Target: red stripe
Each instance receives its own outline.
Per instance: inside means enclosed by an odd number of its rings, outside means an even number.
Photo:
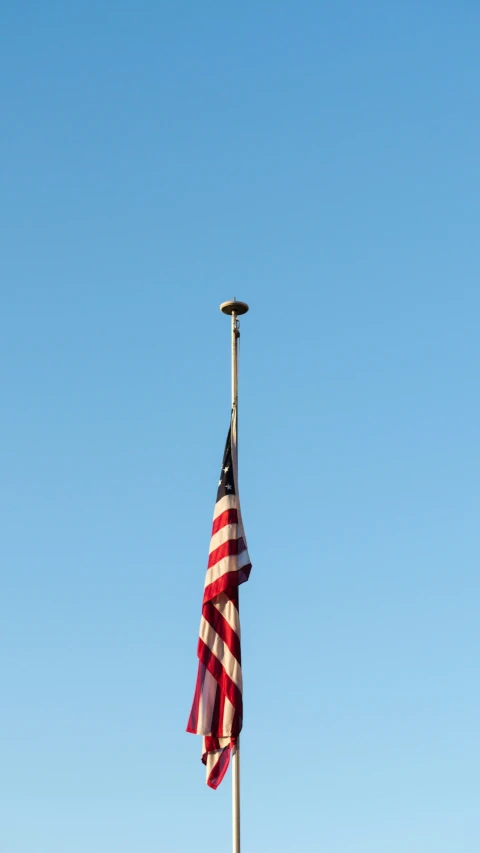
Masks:
[[[238,570],[226,572],[217,579],[205,587],[203,601],[205,603],[213,599],[220,594],[228,591],[229,589],[237,587],[248,580],[251,569],[250,563]]]
[[[228,675],[219,660],[199,637],[198,646],[198,656],[201,661],[213,676],[217,682],[221,691],[223,692],[237,711],[241,714],[243,706],[242,695],[239,689]],[[237,731],[228,733],[218,732],[213,733],[218,737],[229,736],[230,734],[235,735],[239,733]]]
[[[230,524],[238,523],[238,512],[236,508],[231,508],[226,510],[214,519],[212,529],[212,536],[222,528],[227,525]]]
[[[210,601],[203,605],[202,611],[205,619],[211,625],[227,646],[234,657],[241,663],[240,638],[220,612]]]
[[[205,745],[205,752],[202,757],[202,761],[206,764],[206,759],[207,753],[211,753],[220,749],[219,741],[218,737],[215,737],[210,735],[204,737]]]
[[[241,732],[243,723],[243,709],[239,712],[235,709],[232,722],[232,730],[239,733]]]
[[[201,662],[200,661],[198,669],[197,678],[194,696],[186,731],[190,733],[197,734],[198,724],[198,715],[200,700],[202,686],[203,684],[205,671]]]
[[[229,765],[231,748],[229,744],[227,747],[223,748],[207,779],[207,785],[215,790],[219,786],[227,771]]]
[[[238,586],[234,586],[234,587],[230,589],[227,593],[225,593],[228,597],[229,601],[233,603],[239,613],[239,593]],[[242,568],[242,573],[244,570]]]
[[[221,722],[219,722],[223,719],[224,697],[217,684],[214,705],[211,722],[211,731],[215,733],[220,730]]]
[[[228,556],[236,555],[245,549],[243,538],[236,539],[230,539],[220,545],[209,554],[208,568],[212,568],[214,566],[222,559]],[[243,548],[239,546],[243,544]]]

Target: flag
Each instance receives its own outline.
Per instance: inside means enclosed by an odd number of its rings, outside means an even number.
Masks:
[[[234,748],[242,727],[243,708],[238,586],[248,580],[251,568],[242,522],[237,484],[236,449],[236,412],[234,408],[225,447],[216,500],[205,583],[197,655],[199,659],[198,672],[193,702],[186,731],[203,736],[202,760],[206,767],[206,782],[210,787],[216,789],[226,773],[230,759],[230,751]]]

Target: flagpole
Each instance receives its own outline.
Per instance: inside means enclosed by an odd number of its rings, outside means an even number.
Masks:
[[[232,431],[231,437],[235,460],[237,460],[238,446],[238,432],[237,428],[238,422],[238,340],[240,336],[238,316],[246,313],[249,309],[247,304],[234,299],[221,304],[220,309],[223,313],[231,315],[232,321]],[[232,846],[233,853],[240,853],[240,748],[239,737],[237,737],[235,747],[232,751]],[[238,476],[236,469],[234,474]]]

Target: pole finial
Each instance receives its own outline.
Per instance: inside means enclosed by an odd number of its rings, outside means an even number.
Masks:
[[[230,315],[235,312],[238,315],[242,315],[246,313],[249,309],[248,304],[244,302],[238,301],[234,297],[234,300],[225,302],[220,305],[220,310],[224,313]]]

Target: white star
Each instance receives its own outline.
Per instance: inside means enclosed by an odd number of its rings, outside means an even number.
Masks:
[[[223,470],[225,473],[229,471],[229,466],[227,466],[223,468]]]
[[[228,484],[227,485],[226,483],[225,488],[228,490],[232,489],[232,486]]]
[[[222,484],[222,480],[220,479],[218,483],[218,487],[219,486]]]

